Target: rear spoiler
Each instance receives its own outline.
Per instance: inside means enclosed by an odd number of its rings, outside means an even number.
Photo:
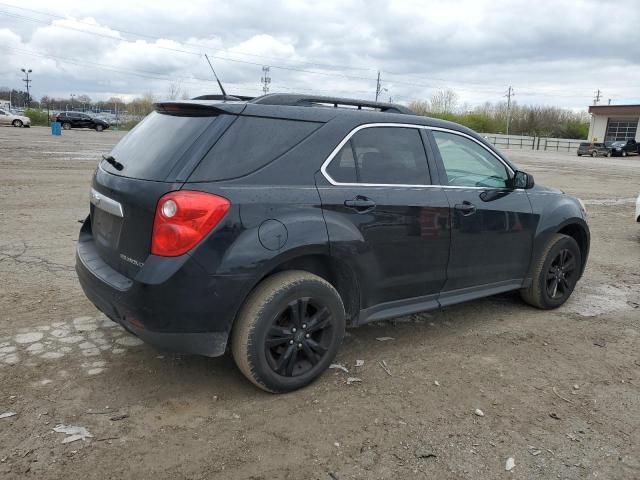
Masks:
[[[228,114],[237,115],[241,113],[247,105],[243,102],[235,103],[236,102],[229,103],[198,101],[170,101],[154,103],[154,110],[159,113],[167,115],[177,116],[198,117],[204,117],[215,116],[223,114]]]

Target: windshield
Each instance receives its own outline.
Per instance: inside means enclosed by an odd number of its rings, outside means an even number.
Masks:
[[[203,117],[175,116],[152,112],[120,141],[109,154],[124,167],[120,171],[104,160],[101,165],[104,170],[117,175],[148,180],[162,181],[166,179],[169,174],[192,144],[217,117]]]

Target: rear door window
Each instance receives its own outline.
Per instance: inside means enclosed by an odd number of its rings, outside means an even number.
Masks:
[[[120,141],[109,154],[125,167],[120,172],[104,160],[101,165],[104,170],[117,175],[140,179],[160,181],[165,180],[171,171],[180,161],[187,150],[216,118],[211,116],[198,116],[200,117],[170,115],[152,112]]]
[[[296,146],[320,127],[323,123],[258,117],[241,116],[234,122],[208,153],[189,178],[189,182],[211,181],[222,180],[240,177],[251,173],[275,160]]]
[[[359,183],[379,185],[426,185],[431,184],[426,155],[419,130],[415,128],[391,127],[369,127],[356,132],[331,162],[326,171],[335,182],[342,183]]]

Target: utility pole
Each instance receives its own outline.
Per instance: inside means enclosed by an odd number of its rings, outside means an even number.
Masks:
[[[263,75],[261,78],[263,94],[266,95],[269,91],[269,87],[271,82],[271,78],[269,75],[270,71],[270,67],[268,66],[263,66],[262,69]]]
[[[25,78],[22,80],[25,82],[27,93],[27,110],[30,106],[30,83],[33,81],[29,79],[29,73],[33,73],[31,69],[27,69],[23,68],[21,70],[24,74],[25,72]]]
[[[602,93],[600,89],[598,89],[595,93],[594,101],[594,105],[598,105],[599,101],[600,101],[601,95]]]
[[[511,114],[511,97],[515,95],[512,86],[509,86],[506,94],[505,97],[507,97],[507,108],[506,129],[506,135],[509,135],[510,116]]]
[[[380,71],[378,71],[377,78],[376,89],[375,100],[377,103],[380,94],[381,92],[381,76]]]

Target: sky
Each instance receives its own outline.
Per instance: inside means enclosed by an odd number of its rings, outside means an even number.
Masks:
[[[270,65],[271,91],[374,99],[378,70],[381,77],[381,100],[405,103],[429,98],[436,90],[451,89],[458,93],[459,103],[468,109],[486,102],[502,102],[510,85],[519,104],[549,105],[585,111],[599,88],[603,103],[621,104],[640,103],[640,0],[553,0],[391,0],[222,1],[216,0],[90,1],[0,0],[0,87],[23,88],[21,68],[32,69],[32,97],[84,95],[100,101],[116,95],[126,100],[149,93],[160,99],[167,98],[172,87],[178,87],[185,96],[219,93],[203,54],[207,53],[228,93],[256,96],[262,94],[262,66]]]

